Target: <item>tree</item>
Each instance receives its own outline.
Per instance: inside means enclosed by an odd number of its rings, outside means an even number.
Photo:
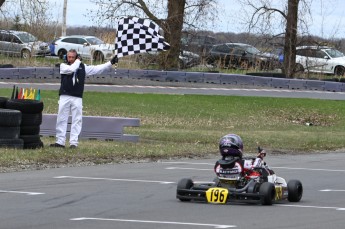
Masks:
[[[216,0],[145,0],[134,0],[130,1],[126,0],[94,0],[93,2],[99,6],[98,10],[95,17],[99,20],[107,19],[113,22],[119,17],[124,15],[127,16],[136,16],[150,19],[157,23],[164,31],[164,36],[171,46],[169,51],[162,53],[163,59],[162,57],[161,66],[165,69],[178,69],[180,48],[180,43],[183,27],[197,27],[200,22],[200,26],[208,16],[215,14],[215,6]]]
[[[288,0],[288,11],[286,17],[285,41],[284,48],[284,63],[283,63],[285,75],[290,78],[293,78],[296,62],[296,54],[297,32],[298,10],[299,0]]]
[[[0,16],[6,20],[1,20],[1,27],[4,29],[16,29],[24,30],[33,34],[40,39],[45,40],[51,39],[53,37],[54,31],[53,29],[41,29],[50,26],[56,27],[57,21],[53,21],[52,10],[53,8],[48,1],[36,0],[12,0],[2,1],[0,0],[1,13]]]
[[[263,24],[268,27],[264,28],[266,29],[273,25],[271,25],[273,14],[279,14],[283,20],[281,24],[285,27],[285,31],[278,35],[284,35],[284,57],[283,70],[287,78],[293,78],[295,69],[296,59],[297,33],[298,35],[298,22],[306,23],[303,20],[303,15],[310,14],[308,4],[305,0],[287,0],[287,6],[284,6],[285,10],[281,10],[276,7],[271,7],[271,0],[260,0],[259,3],[247,0],[242,3],[250,6],[255,10],[249,22],[250,28],[254,28],[259,23],[262,29]],[[304,5],[303,11],[299,11],[299,5],[302,1]]]
[[[21,24],[20,23],[21,19],[19,15],[16,15],[14,19],[14,23],[13,28],[15,30],[21,30]]]

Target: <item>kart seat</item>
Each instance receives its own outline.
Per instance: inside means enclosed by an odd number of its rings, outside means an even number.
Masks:
[[[223,158],[219,160],[218,159],[218,164],[224,169],[229,169],[234,167],[236,162],[239,162],[243,168],[243,164],[242,166],[243,162],[242,161],[239,157],[229,157],[227,158]]]

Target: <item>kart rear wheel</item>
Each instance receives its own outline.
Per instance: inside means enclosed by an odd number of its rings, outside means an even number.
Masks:
[[[299,202],[301,200],[303,193],[303,188],[302,183],[298,180],[290,180],[287,185],[288,191],[288,200],[291,202]]]
[[[263,196],[262,197],[261,201],[262,205],[272,205],[272,203],[275,198],[275,188],[273,184],[268,182],[263,182],[265,183],[262,183],[259,190],[259,194]]]
[[[192,180],[189,178],[184,178],[180,180],[177,185],[177,192],[178,194],[179,190],[184,189],[190,189],[192,188],[194,184]],[[183,202],[187,201],[191,201],[191,199],[182,197],[180,197],[182,196],[178,197],[180,201],[184,201]]]

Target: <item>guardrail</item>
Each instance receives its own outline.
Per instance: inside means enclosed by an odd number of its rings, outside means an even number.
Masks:
[[[86,78],[91,79],[128,79],[147,80],[163,82],[185,82],[196,83],[219,84],[227,84],[245,86],[270,87],[274,88],[300,90],[313,90],[339,92],[345,92],[345,84],[341,82],[296,79],[280,78],[255,76],[251,75],[229,74],[220,73],[198,72],[169,71],[147,70],[116,69],[118,70],[111,70],[101,75],[89,76]],[[25,68],[0,68],[0,80],[37,79],[60,79],[59,68],[47,67],[41,67],[39,68],[31,67]]]
[[[95,116],[83,116],[82,126],[82,130],[79,136],[80,138],[89,139],[112,140],[122,141],[137,142],[139,141],[139,135],[124,134],[124,127],[140,127],[140,119],[136,118],[115,117]],[[40,135],[45,136],[56,137],[56,126],[57,114],[42,114],[42,123],[40,126]],[[69,135],[71,127],[71,115],[68,121],[67,131],[67,135]]]

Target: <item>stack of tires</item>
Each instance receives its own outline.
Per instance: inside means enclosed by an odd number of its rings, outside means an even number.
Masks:
[[[43,143],[40,138],[39,131],[40,133],[40,126],[42,122],[43,101],[27,99],[9,99],[6,103],[6,109],[19,110],[21,113],[20,136],[18,137],[24,141],[23,149],[34,149],[43,147]]]
[[[7,100],[9,99],[5,97],[0,97],[0,108],[5,108]]]
[[[5,109],[4,109],[7,101],[8,99],[4,97],[0,97],[0,147],[3,148],[12,148],[23,149],[24,144],[23,140],[19,138],[20,132],[21,116],[21,112],[17,110]]]

